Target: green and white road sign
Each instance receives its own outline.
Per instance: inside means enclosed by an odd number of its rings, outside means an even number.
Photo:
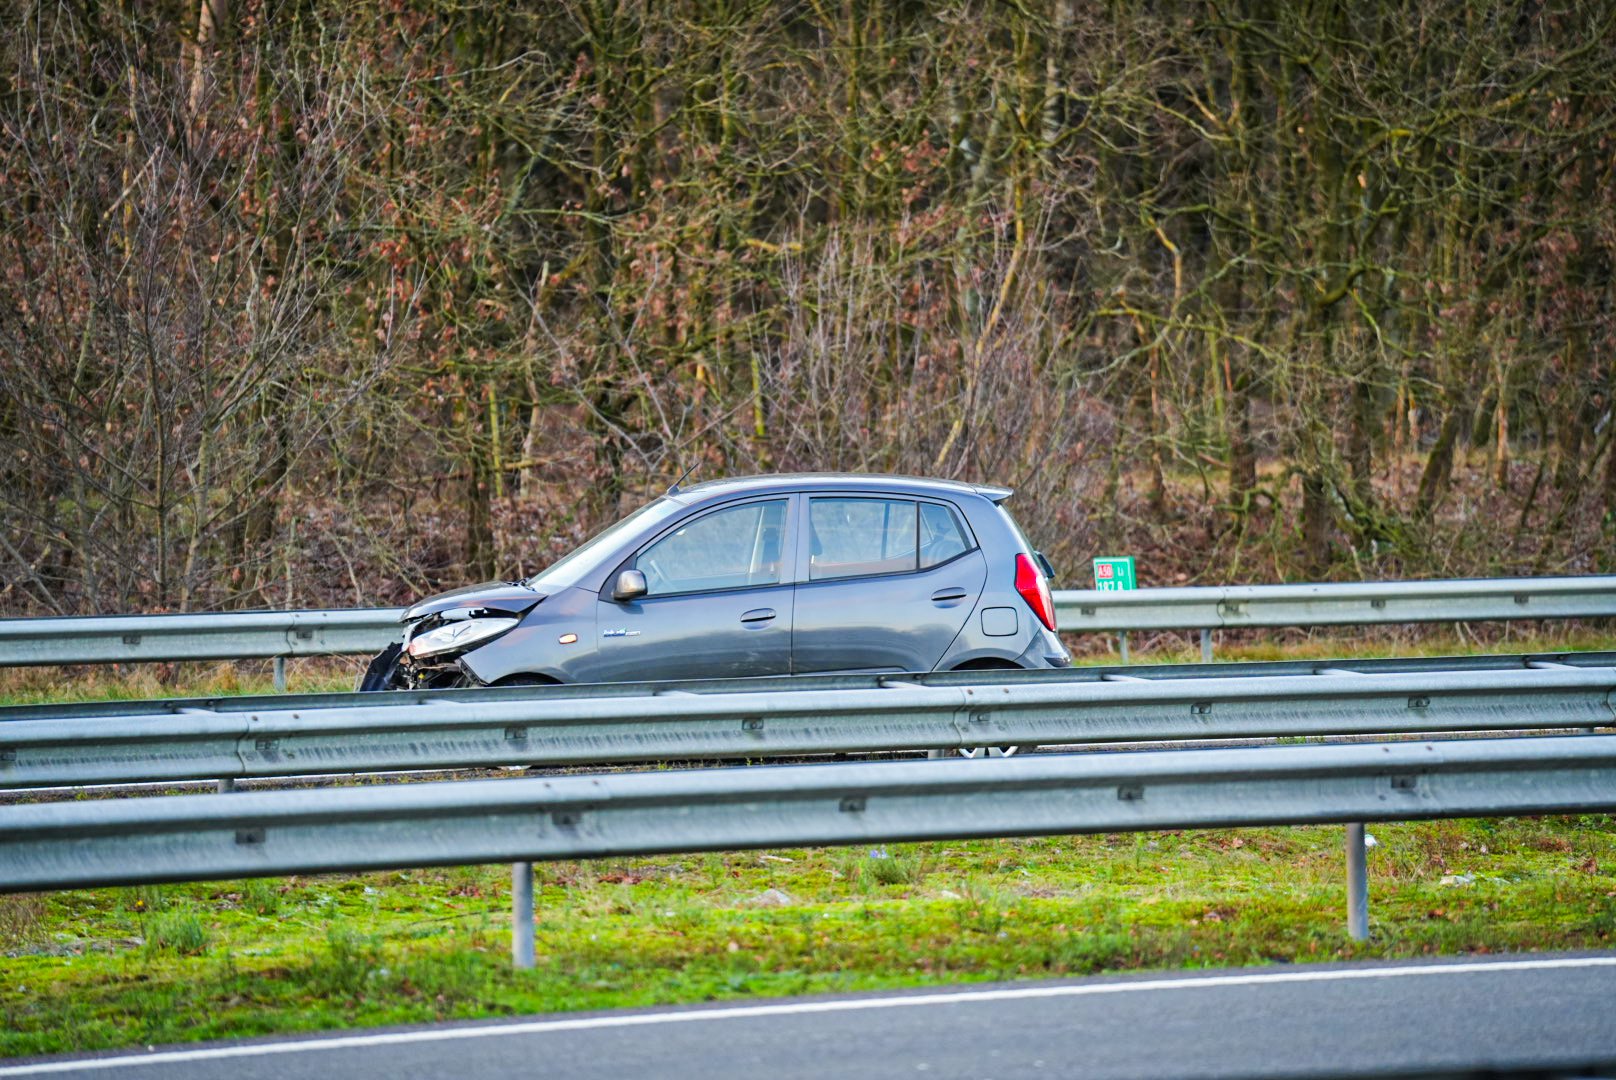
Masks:
[[[1097,590],[1108,591],[1134,590],[1136,586],[1134,559],[1130,556],[1094,558],[1093,564],[1095,582]]]

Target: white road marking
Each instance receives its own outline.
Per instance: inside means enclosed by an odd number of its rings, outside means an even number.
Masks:
[[[1262,972],[1234,975],[1174,978],[1098,984],[1020,987],[842,1000],[811,1001],[669,1012],[616,1015],[320,1038],[37,1063],[0,1067],[0,1077],[29,1076],[359,1048],[576,1031],[854,1011],[1177,990],[1192,990],[1261,985],[1557,970],[1616,966],[1616,956],[1608,956],[1333,970]]]

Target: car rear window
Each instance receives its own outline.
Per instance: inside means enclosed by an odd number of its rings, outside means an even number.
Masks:
[[[917,507],[913,501],[872,498],[814,498],[810,506],[810,580],[817,580],[866,575],[909,572],[917,569]]]
[[[926,569],[948,561],[969,549],[970,545],[956,515],[948,508],[939,504],[921,503],[919,519],[919,559],[921,568]]]

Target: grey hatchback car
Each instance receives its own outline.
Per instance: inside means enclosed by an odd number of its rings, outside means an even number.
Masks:
[[[1049,668],[1071,663],[1056,631],[1048,563],[1028,542],[1004,506],[1009,488],[897,476],[814,474],[725,479],[672,490],[603,531],[540,573],[524,581],[484,584],[434,596],[407,609],[403,640],[376,657],[359,681],[364,690],[758,676],[842,672],[910,672],[970,668]]]

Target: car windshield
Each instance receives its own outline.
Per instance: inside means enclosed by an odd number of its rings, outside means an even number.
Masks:
[[[594,568],[598,556],[611,550],[625,537],[654,529],[664,521],[685,508],[681,503],[662,497],[642,507],[598,533],[547,568],[527,580],[529,587],[564,588],[574,586]]]

